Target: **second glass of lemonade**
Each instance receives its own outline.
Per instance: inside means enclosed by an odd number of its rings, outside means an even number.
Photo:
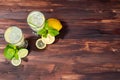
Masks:
[[[19,48],[24,47],[25,49],[28,45],[27,41],[24,39],[24,36],[21,29],[16,26],[12,26],[8,28],[7,27],[7,31],[6,29],[4,36],[5,37],[5,41],[11,44],[18,46]]]

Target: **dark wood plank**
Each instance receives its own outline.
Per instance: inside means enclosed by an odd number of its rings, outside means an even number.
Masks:
[[[0,0],[0,80],[56,80],[119,80],[120,78],[120,58],[119,60],[120,54],[120,26],[120,1],[118,0]],[[60,35],[56,37],[56,40],[54,44],[50,45],[47,46],[45,50],[38,50],[35,46],[35,42],[39,37],[34,34],[28,25],[26,20],[28,13],[34,10],[37,10],[42,11],[45,15],[46,19],[52,17],[54,17],[60,19],[63,25],[63,29],[61,30]],[[28,57],[22,60],[22,64],[20,66],[16,67],[12,66],[10,62],[11,61],[6,60],[3,55],[3,50],[7,44],[4,39],[4,33],[7,28],[12,25],[15,25],[22,29],[26,39],[28,40],[29,44],[29,53]]]

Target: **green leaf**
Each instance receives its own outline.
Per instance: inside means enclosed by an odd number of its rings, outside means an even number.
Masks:
[[[15,56],[14,54],[15,59],[19,60],[17,59],[19,59],[18,50],[16,47],[15,52]]]
[[[49,25],[48,27],[48,23],[49,22],[45,21],[45,26],[44,27],[47,31],[48,29]]]
[[[48,33],[44,33],[46,34],[41,34],[43,35],[41,36],[46,38]]]
[[[4,54],[5,58],[9,59],[10,61],[15,55],[15,54],[18,50],[16,46],[12,44],[8,44],[4,50]]]
[[[9,59],[10,60],[14,57],[15,51],[15,50],[7,46],[6,47],[4,50],[4,54],[5,58]]]
[[[46,30],[55,29],[48,25],[48,22],[46,21],[45,24],[45,28]]]
[[[47,34],[49,34],[53,36],[57,36],[59,33],[60,32],[55,29],[49,26],[47,21],[45,21],[45,25],[44,28],[37,32],[37,34],[43,36],[43,37],[47,37]]]
[[[48,35],[49,34],[53,36],[57,36],[59,33],[60,32],[54,29],[49,29],[48,31]]]
[[[46,34],[47,32],[47,30],[43,28],[43,29],[37,32],[38,35]]]
[[[51,26],[46,26],[45,29],[48,30],[55,29],[51,27],[49,27]]]
[[[17,54],[16,52],[14,56],[16,60],[17,59],[18,60],[19,59],[18,52]]]
[[[16,46],[12,44],[8,44],[7,46],[11,48],[16,49]]]

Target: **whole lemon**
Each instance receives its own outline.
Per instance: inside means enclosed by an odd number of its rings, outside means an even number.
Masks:
[[[60,21],[58,19],[54,18],[49,18],[47,21],[49,26],[57,30],[58,31],[60,31],[62,29],[62,25]]]

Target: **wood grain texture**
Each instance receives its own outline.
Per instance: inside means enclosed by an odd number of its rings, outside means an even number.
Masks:
[[[0,80],[120,80],[120,0],[0,0]],[[56,37],[56,40],[54,44],[50,45],[49,44],[45,50],[38,50],[35,46],[35,42],[39,37],[34,35],[32,31],[28,25],[26,21],[27,16],[32,10],[37,10],[43,12],[46,18],[54,17],[60,19],[63,25],[63,29],[61,30],[60,35]],[[7,44],[4,39],[3,36],[4,33],[7,28],[13,25],[15,25],[22,29],[26,39],[28,40],[29,45],[28,50],[29,48],[29,53],[28,57],[22,60],[22,64],[18,67],[16,67],[12,66],[10,62],[4,58],[3,54],[3,50]]]

